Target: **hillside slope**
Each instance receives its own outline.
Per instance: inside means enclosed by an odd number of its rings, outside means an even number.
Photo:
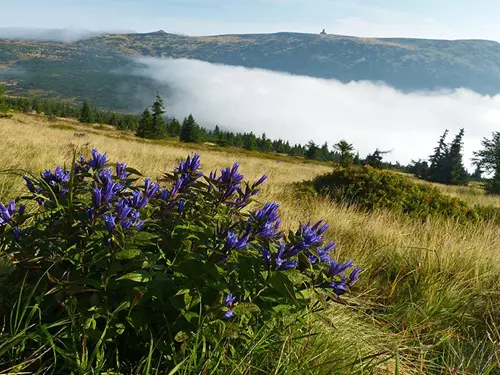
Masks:
[[[78,98],[95,96],[105,98],[104,104],[109,107],[127,107],[127,98],[112,99],[121,93],[128,93],[139,85],[149,86],[154,84],[130,75],[131,63],[127,56],[147,56],[197,59],[209,62],[265,69],[322,78],[332,78],[344,82],[366,80],[384,82],[402,91],[466,88],[485,94],[500,94],[500,44],[492,41],[474,40],[447,41],[443,40],[359,38],[347,36],[289,33],[195,37],[175,35],[160,31],[146,34],[122,34],[104,35],[71,43],[0,40],[0,81],[9,85],[11,91],[22,93],[31,90],[39,90],[61,96]]]

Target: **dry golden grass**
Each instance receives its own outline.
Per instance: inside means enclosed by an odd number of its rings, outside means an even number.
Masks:
[[[341,252],[368,261],[374,251],[382,251],[388,246],[399,248],[423,248],[440,255],[444,263],[451,262],[455,258],[448,255],[457,255],[467,258],[468,265],[494,261],[500,265],[500,239],[497,227],[490,225],[471,226],[464,230],[464,226],[448,221],[431,221],[421,225],[386,212],[366,214],[351,208],[345,208],[321,198],[311,198],[306,201],[298,199],[291,190],[290,183],[307,180],[330,170],[328,166],[262,159],[240,154],[199,149],[204,170],[220,169],[238,161],[247,179],[254,180],[267,173],[269,181],[263,189],[260,200],[277,200],[282,206],[281,213],[285,227],[294,227],[300,221],[324,219],[332,225],[329,235],[339,243]],[[59,120],[55,122],[40,116],[16,114],[12,119],[0,119],[0,165],[4,168],[22,168],[34,173],[56,165],[70,162],[75,145],[89,150],[94,147],[102,151],[106,151],[113,161],[125,161],[147,176],[158,177],[164,172],[172,169],[180,159],[193,152],[192,148],[166,146],[150,142],[134,141],[131,137],[109,129],[82,125],[75,121]],[[5,198],[23,188],[19,177],[12,183],[12,177],[0,176],[0,197]],[[462,198],[469,196],[472,202],[475,196],[477,203],[499,203],[500,198],[491,198],[481,194],[471,195],[466,188],[448,188],[449,192]],[[74,137],[73,132],[87,133],[83,138]],[[71,130],[60,130],[61,125],[69,126]],[[475,256],[478,252],[482,254],[481,259]],[[356,249],[356,254],[352,254],[352,249]]]
[[[337,255],[342,259],[349,257],[366,270],[360,284],[374,302],[382,294],[387,301],[398,294],[398,287],[402,287],[410,278],[416,282],[428,282],[435,276],[436,284],[419,291],[423,314],[429,302],[447,297],[460,299],[464,290],[499,294],[500,254],[500,228],[488,223],[465,226],[449,221],[432,220],[425,223],[418,223],[384,211],[365,213],[333,203],[324,198],[311,196],[299,199],[289,184],[308,179],[329,171],[328,166],[263,159],[237,153],[219,152],[202,147],[199,151],[204,170],[221,169],[238,160],[247,179],[254,180],[266,173],[269,178],[260,197],[261,200],[275,200],[281,204],[281,213],[284,227],[293,228],[301,221],[325,219],[332,227],[326,235],[338,244]],[[12,119],[0,119],[0,165],[2,169],[21,168],[36,173],[46,168],[70,162],[75,146],[98,149],[107,152],[113,161],[124,161],[148,176],[159,177],[164,171],[170,171],[179,160],[192,152],[192,148],[164,145],[134,140],[132,136],[105,128],[84,126],[74,121],[59,120],[51,121],[41,116],[15,114]],[[360,352],[371,353],[381,349],[378,343],[393,342],[394,330],[398,331],[399,340],[404,340],[415,334],[399,327],[392,327],[392,333],[380,323],[370,324],[371,333],[365,331],[366,340],[346,337],[357,344]],[[448,188],[447,192],[476,203],[500,205],[500,199],[487,197],[480,192],[471,193],[473,188]],[[15,195],[23,188],[21,179],[1,175],[0,180],[0,201]],[[415,363],[415,367],[409,362],[402,366],[409,369],[403,373],[421,373],[422,363]],[[379,274],[394,269],[397,276],[392,279]],[[80,138],[72,136],[74,132],[87,133],[86,137]],[[346,319],[343,313],[335,320]],[[379,277],[376,282],[370,277]],[[433,321],[431,316],[424,321]]]

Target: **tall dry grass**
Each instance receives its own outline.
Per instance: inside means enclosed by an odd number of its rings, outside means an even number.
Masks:
[[[335,328],[329,340],[332,347],[348,342],[359,357],[383,352],[398,353],[399,373],[449,373],[456,368],[459,373],[486,373],[490,365],[495,369],[500,339],[496,324],[500,322],[500,228],[492,224],[461,225],[452,221],[436,220],[420,223],[384,211],[365,213],[331,202],[324,198],[309,195],[299,196],[290,183],[311,179],[330,170],[327,166],[263,159],[241,154],[199,148],[204,170],[221,169],[238,160],[246,177],[252,181],[267,173],[269,180],[259,197],[263,200],[274,200],[280,203],[284,227],[294,229],[300,221],[325,219],[332,226],[326,235],[337,243],[337,256],[342,259],[350,258],[365,270],[354,297],[347,297],[351,307],[340,306],[332,308],[325,324],[334,323]],[[75,147],[94,148],[107,152],[113,161],[125,161],[146,175],[156,177],[169,170],[194,149],[175,145],[169,146],[135,140],[129,135],[105,128],[90,127],[62,120],[55,122],[39,116],[17,114],[11,119],[0,120],[0,165],[2,169],[21,168],[36,173],[46,168],[70,162]],[[1,174],[0,179],[0,201],[16,195],[22,190],[22,180]],[[449,190],[450,194],[467,197],[469,202],[499,204],[498,199],[472,194],[466,188]],[[87,137],[79,138],[73,136],[74,131],[85,132]],[[394,359],[384,373],[394,372]]]

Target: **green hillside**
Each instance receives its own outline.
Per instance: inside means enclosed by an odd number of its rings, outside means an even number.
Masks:
[[[474,40],[447,41],[443,40],[359,38],[347,36],[289,33],[195,37],[175,35],[160,31],[153,33],[104,35],[73,43],[16,41],[0,40],[0,81],[11,93],[22,94],[35,90],[45,95],[80,99],[86,96],[96,103],[117,109],[129,109],[133,99],[130,94],[138,89],[155,87],[154,82],[130,75],[133,64],[127,56],[148,56],[198,59],[208,62],[265,69],[315,77],[337,79],[343,82],[364,80],[384,82],[400,90],[408,91],[443,88],[450,89],[465,87],[483,94],[500,94],[500,44],[492,41]]]

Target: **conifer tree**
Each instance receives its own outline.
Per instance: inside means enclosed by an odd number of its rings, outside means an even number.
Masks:
[[[140,137],[141,138],[147,138],[147,135],[151,134],[151,130],[153,121],[153,118],[149,109],[150,108],[146,108],[143,113],[140,120],[139,121],[138,126],[136,132],[136,136]]]
[[[168,135],[172,137],[177,137],[180,135],[181,129],[181,125],[177,119],[176,118],[172,118],[169,123],[168,126]]]
[[[244,133],[242,139],[244,148],[250,151],[254,151],[257,150],[257,141],[256,136],[251,132],[249,133]]]
[[[164,118],[165,110],[162,98],[157,93],[156,99],[152,106],[152,120],[150,130],[146,133],[145,138],[157,139],[165,137],[165,123]]]
[[[473,161],[476,166],[493,175],[493,178],[488,181],[486,187],[486,191],[491,194],[500,194],[500,132],[494,131],[491,138],[492,139],[484,138],[482,142],[483,149],[475,152]]]
[[[353,153],[354,149],[353,145],[344,140],[342,140],[335,144],[333,145],[334,149],[339,152],[341,153],[340,157],[339,162],[342,167],[346,168],[353,163],[354,159],[354,157]],[[359,161],[359,154],[357,154],[358,159]]]
[[[464,167],[463,162],[463,158],[462,153],[463,143],[464,129],[462,128],[453,141],[449,147],[449,151],[446,157],[445,166],[445,171],[444,182],[449,184],[458,185],[463,185],[467,184],[468,178],[468,174]]]
[[[79,121],[83,123],[93,123],[94,121],[91,108],[87,101],[85,101],[81,109]],[[37,111],[38,113],[38,109],[37,108],[33,108]]]
[[[367,155],[366,160],[365,159],[366,164],[378,169],[381,169],[383,166],[383,155],[388,153],[391,151],[382,151],[377,148],[372,154]]]
[[[434,154],[429,158],[429,164],[428,177],[430,181],[437,182],[443,182],[446,177],[445,166],[445,162],[447,158],[449,150],[446,143],[446,139],[448,134],[448,130],[446,130],[440,138],[437,146],[434,150]]]
[[[429,167],[427,161],[424,161],[420,159],[417,161],[412,160],[412,163],[408,166],[408,171],[413,174],[417,177],[421,179],[428,179],[428,175]]]
[[[220,129],[218,125],[216,125],[214,130],[214,134],[213,132],[215,138],[217,139],[221,133]]]
[[[315,142],[311,140],[306,147],[307,147],[307,150],[305,154],[306,158],[312,160],[319,160],[320,158],[320,153],[321,151],[317,144],[315,144]]]
[[[180,134],[180,142],[186,142],[195,143],[199,141],[200,136],[199,127],[191,114],[188,117],[184,119],[181,129]]]

